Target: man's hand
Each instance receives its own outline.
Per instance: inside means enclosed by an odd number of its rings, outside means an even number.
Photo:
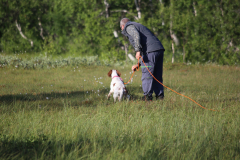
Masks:
[[[140,57],[140,51],[136,52],[136,59],[138,60]]]
[[[134,70],[138,69],[138,64],[132,66],[132,71],[136,71]]]

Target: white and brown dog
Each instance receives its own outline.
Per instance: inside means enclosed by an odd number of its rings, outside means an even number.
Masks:
[[[112,94],[113,94],[114,102],[116,102],[116,99],[117,97],[120,102],[122,100],[123,96],[128,99],[131,97],[128,94],[128,92],[121,77],[120,78],[121,74],[119,71],[115,70],[111,70],[108,72],[108,76],[112,78],[112,80],[110,86],[110,91],[108,95],[107,100],[111,95]]]

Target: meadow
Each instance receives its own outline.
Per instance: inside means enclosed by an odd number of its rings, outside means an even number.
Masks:
[[[221,66],[214,64],[199,64],[193,65],[165,63],[163,79],[165,85],[193,99],[207,109],[203,109],[188,99],[176,94],[165,88],[165,97],[163,101],[144,102],[140,100],[142,96],[141,79],[141,71],[134,73],[133,80],[126,86],[132,96],[129,101],[125,100],[113,104],[113,98],[107,100],[111,78],[107,77],[109,69],[116,69],[120,71],[124,81],[128,81],[132,73],[129,64],[101,64],[95,61],[75,60],[70,61],[61,60],[64,65],[54,61],[40,62],[36,59],[25,63],[20,59],[1,61],[0,76],[0,159],[131,159],[240,159],[240,68],[236,66]],[[218,111],[207,110],[213,109]]]

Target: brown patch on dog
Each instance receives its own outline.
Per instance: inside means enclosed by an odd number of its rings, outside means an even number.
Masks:
[[[113,85],[114,87],[116,83],[114,83]]]
[[[111,69],[108,73],[108,76],[111,77],[112,71]]]
[[[116,71],[119,77],[121,76],[121,74],[117,69]]]

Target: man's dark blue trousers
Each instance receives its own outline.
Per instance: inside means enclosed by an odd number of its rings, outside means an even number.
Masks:
[[[148,67],[148,68],[155,78],[162,83],[163,83],[162,75],[163,71],[163,62],[164,50],[157,50],[159,51],[150,52],[143,55],[142,57],[144,61],[145,64],[145,66],[141,60],[142,79],[141,77],[142,83],[142,88],[145,96],[152,97],[153,92],[155,93],[156,97],[161,96],[159,95],[164,96],[164,88],[160,83],[155,80],[149,72],[146,67]]]

